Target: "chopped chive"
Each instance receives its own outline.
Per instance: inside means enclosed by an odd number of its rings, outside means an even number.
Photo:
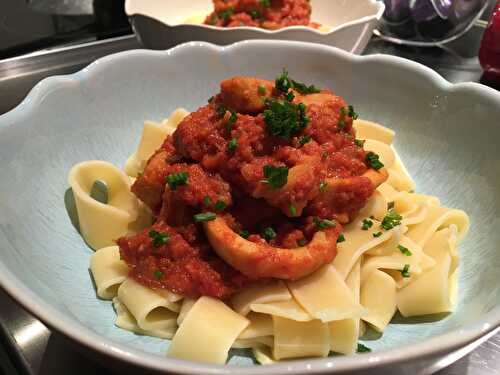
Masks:
[[[362,228],[360,229],[364,230],[367,230],[373,226],[373,221],[369,219],[364,219],[362,222]]]
[[[298,214],[297,213],[295,206],[291,205],[289,207],[289,212],[292,217],[294,217]]]
[[[258,94],[263,95],[265,95],[267,91],[266,88],[266,87],[259,85],[258,88]]]
[[[248,238],[250,234],[249,231],[245,230],[241,230],[240,232],[239,230],[239,235],[244,238],[246,239]]]
[[[162,272],[158,270],[156,270],[153,275],[156,280],[160,280],[163,276],[163,272]]]
[[[253,10],[249,13],[251,17],[254,20],[261,18],[261,15],[259,11],[257,10]]]
[[[368,152],[366,155],[365,159],[366,163],[374,169],[377,170],[378,170],[385,166],[384,165],[379,159],[379,155],[373,152]]]
[[[230,112],[231,114],[228,120],[224,126],[225,126],[226,130],[228,130],[229,131],[236,122],[237,120],[237,114],[235,111],[231,110]]]
[[[228,153],[229,152],[234,152],[234,151],[237,147],[237,140],[236,138],[232,138],[229,142],[227,146]]]
[[[336,226],[336,223],[333,221],[325,219],[321,220],[320,218],[314,216],[313,221],[316,227],[320,230],[330,228],[332,228]]]
[[[203,198],[203,202],[204,206],[209,207],[211,205],[211,201],[209,196],[208,195]]]
[[[297,242],[298,246],[302,246],[301,247],[306,245],[306,239],[302,238],[303,239],[299,239]]]
[[[218,200],[215,204],[214,206],[215,210],[220,211],[224,210],[227,206],[227,205],[224,201],[220,200]]]
[[[341,243],[345,241],[345,237],[344,234],[340,234],[337,239],[337,243]]]
[[[166,181],[172,190],[176,190],[178,186],[185,185],[189,184],[188,183],[188,179],[189,175],[187,172],[181,172],[177,173],[173,173],[167,176]]]
[[[276,237],[277,234],[276,233],[272,227],[267,227],[263,230],[262,235],[265,239],[269,241]]]
[[[402,216],[398,214],[394,211],[389,211],[383,219],[380,226],[384,229],[387,230],[393,229],[394,227],[399,225],[401,224]]]
[[[407,248],[401,245],[398,245],[397,248],[406,256],[412,256],[412,252]]]
[[[322,181],[319,186],[319,190],[320,192],[324,192],[327,186],[327,183],[324,181]]]
[[[259,0],[259,4],[264,7],[268,8],[272,5],[271,4],[270,0]]]
[[[400,271],[402,276],[402,277],[406,278],[410,277],[410,271],[409,273],[410,266],[409,264],[405,264],[403,270]]]
[[[351,105],[349,105],[348,108],[348,116],[352,118],[354,120],[358,119],[359,116],[358,115],[354,110],[354,107]]]
[[[204,222],[211,221],[216,219],[216,214],[211,212],[206,212],[204,213],[200,213],[193,216],[195,222]]]
[[[162,233],[155,230],[150,230],[149,232],[149,236],[152,240],[152,243],[155,248],[158,247],[168,244],[170,240],[170,235],[167,233]]]
[[[357,352],[360,353],[365,353],[373,351],[368,347],[360,343],[358,343],[357,348]]]

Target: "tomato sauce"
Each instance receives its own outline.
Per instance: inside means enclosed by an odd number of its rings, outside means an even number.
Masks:
[[[242,26],[259,27],[272,30],[290,26],[306,26],[310,24],[311,8],[310,4],[308,0],[214,0],[214,11],[206,18],[205,23],[210,25],[222,27],[235,27]]]

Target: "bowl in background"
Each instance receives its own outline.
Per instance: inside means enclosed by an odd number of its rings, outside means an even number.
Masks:
[[[193,41],[165,52],[138,50],[107,56],[74,75],[53,77],[42,81],[16,109],[0,117],[0,156],[3,174],[0,183],[0,286],[42,321],[86,347],[122,363],[170,373],[195,374],[351,374],[424,374],[444,355],[467,345],[500,326],[500,261],[499,252],[500,164],[496,141],[500,136],[500,93],[478,84],[449,84],[436,73],[414,62],[389,56],[355,56],[327,46],[300,42],[246,41],[224,47]],[[354,105],[361,117],[381,123],[396,131],[395,146],[417,184],[417,191],[438,196],[444,205],[465,210],[471,218],[471,230],[461,246],[458,311],[443,318],[395,319],[380,339],[369,341],[373,352],[361,355],[292,361],[270,366],[255,366],[247,351],[232,350],[228,367],[205,365],[165,358],[169,340],[137,335],[114,326],[115,315],[110,302],[97,299],[88,267],[91,251],[73,227],[67,215],[64,203],[68,172],[74,164],[91,159],[107,160],[121,167],[136,148],[144,119],[161,120],[177,107],[195,110],[217,91],[221,80],[234,75],[251,75],[272,79],[285,67],[296,80],[332,89]]]
[[[182,43],[192,41],[205,41],[220,45],[226,45],[249,39],[269,39],[292,40],[324,44],[337,47],[350,52],[358,54],[362,53],[366,46],[384,11],[384,3],[374,0],[358,0],[354,1],[338,0],[311,0],[312,14],[311,20],[332,28],[325,32],[302,26],[294,26],[272,31],[254,27],[239,27],[225,28],[195,23],[186,23],[193,17],[202,19],[214,10],[212,0],[192,0],[188,1],[168,0],[126,0],[125,9],[135,32],[140,41],[148,48],[155,49],[167,49]]]

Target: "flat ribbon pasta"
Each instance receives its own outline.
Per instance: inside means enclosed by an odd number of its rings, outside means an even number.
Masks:
[[[118,287],[128,276],[129,269],[126,263],[120,259],[119,246],[111,246],[97,250],[91,257],[90,262],[90,268],[97,290],[97,295],[103,299],[112,299],[117,295]]]
[[[394,279],[384,272],[377,269],[372,272],[361,285],[361,304],[368,310],[368,314],[362,317],[364,321],[371,324],[377,331],[382,332],[390,321],[396,311],[396,285]]]
[[[138,218],[138,207],[137,198],[130,192],[130,180],[125,174],[110,163],[102,161],[87,161],[74,165],[69,174],[69,183],[73,191],[75,200],[81,233],[86,242],[94,249],[102,248],[114,245],[114,240],[128,233],[128,226]],[[106,184],[108,192],[108,203],[104,204],[95,200],[89,195],[95,181],[102,181]]]
[[[186,315],[172,341],[168,351],[168,355],[175,358],[200,362],[219,364],[225,364],[229,349],[243,330],[248,326],[249,322],[246,318],[236,313],[221,301],[208,297],[200,297]]]
[[[232,308],[241,315],[247,315],[251,310],[251,304],[258,304],[287,301],[292,299],[292,297],[284,282],[279,280],[275,280],[264,286],[257,285],[246,288],[245,290],[235,295],[231,300]]]
[[[356,131],[356,135],[358,139],[367,140],[367,139],[376,140],[384,143],[390,145],[394,139],[395,133],[394,131],[381,125],[374,122],[358,119],[353,122],[353,126]]]

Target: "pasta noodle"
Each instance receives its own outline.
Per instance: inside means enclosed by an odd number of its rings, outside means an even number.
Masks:
[[[291,281],[271,280],[245,288],[225,302],[209,297],[190,298],[162,289],[150,289],[129,277],[129,267],[120,257],[120,251],[113,241],[123,235],[150,227],[153,215],[150,209],[130,192],[131,185],[145,167],[151,157],[189,112],[179,108],[161,123],[146,121],[137,150],[127,161],[124,173],[107,162],[91,161],[75,165],[69,175],[69,182],[74,192],[82,236],[93,249],[99,249],[90,257],[90,268],[99,298],[111,300],[116,311],[116,326],[134,333],[172,339],[167,355],[180,359],[219,364],[226,362],[230,348],[251,349],[254,357],[260,364],[270,364],[283,359],[311,356],[324,357],[331,353],[352,354],[356,352],[358,339],[364,335],[368,326],[383,333],[397,310],[405,317],[451,312],[456,304],[458,293],[457,283],[459,259],[457,247],[469,228],[469,217],[462,211],[443,207],[437,197],[414,193],[415,184],[392,145],[395,132],[378,124],[363,120],[354,121],[358,139],[364,140],[364,149],[376,153],[387,169],[389,178],[381,184],[352,221],[343,227],[344,239],[337,244],[337,254],[333,261],[305,277]],[[106,205],[90,198],[90,190],[97,179],[107,185],[109,198]]]

